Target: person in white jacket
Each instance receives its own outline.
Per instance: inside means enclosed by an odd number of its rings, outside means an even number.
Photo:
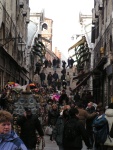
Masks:
[[[108,106],[108,107],[105,112],[105,116],[108,122],[109,130],[110,132],[113,122],[113,103],[110,103]],[[107,138],[107,139],[104,144],[104,150],[113,150],[113,137],[112,139],[109,135]]]

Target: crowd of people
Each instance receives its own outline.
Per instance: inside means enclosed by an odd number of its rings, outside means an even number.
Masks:
[[[40,62],[39,60],[36,64],[36,69],[35,74],[38,74],[40,76],[41,86],[43,87],[48,86],[52,86],[56,91],[56,89],[61,90],[63,88],[67,89],[65,88],[68,86],[70,86],[70,83],[72,79],[70,74],[71,73],[67,72],[67,68],[73,68],[74,61],[71,57],[69,57],[66,64],[66,61],[62,60],[62,63],[59,58],[54,58],[52,62],[51,61],[51,65],[48,65],[48,60],[46,59],[44,60],[43,65],[43,67]],[[44,73],[47,71],[44,71],[48,68],[53,68],[53,69],[52,73],[51,70],[48,74]],[[57,68],[62,68],[61,71],[61,77],[57,72]],[[74,72],[73,70],[72,72]]]
[[[113,140],[111,137],[107,139],[106,140],[104,144],[100,143],[95,139],[93,131],[93,124],[94,120],[98,117],[102,117],[100,116],[104,113],[108,121],[109,128],[111,128],[113,121],[113,103],[109,104],[108,108],[103,107],[102,103],[96,104],[93,100],[93,96],[88,92],[87,92],[81,96],[80,97],[79,92],[72,92],[72,90],[70,90],[70,95],[67,95],[66,91],[64,88],[61,92],[58,100],[56,100],[49,95],[54,94],[58,94],[58,91],[54,91],[54,88],[47,87],[43,87],[39,86],[38,94],[43,95],[42,99],[39,103],[39,105],[37,108],[37,114],[33,115],[31,110],[27,108],[25,108],[25,113],[21,116],[17,116],[16,122],[20,129],[20,133],[16,133],[13,131],[13,127],[15,124],[12,119],[14,114],[11,115],[9,111],[3,108],[0,111],[0,141],[1,141],[0,145],[3,149],[4,150],[8,147],[11,146],[11,150],[18,146],[21,150],[25,150],[27,149],[31,150],[35,150],[37,143],[37,132],[41,139],[44,139],[44,136],[47,125],[48,126],[52,128],[52,132],[50,135],[50,140],[52,141],[56,141],[60,150],[81,150],[82,148],[82,141],[83,139],[86,145],[90,150],[91,148],[95,147],[96,150],[111,150],[113,147],[113,142],[109,141]],[[71,127],[72,130],[73,128],[73,133],[74,134],[70,134],[66,131],[69,123]],[[43,113],[44,120],[42,121],[41,122],[40,118]],[[15,142],[15,138],[17,139],[17,143]],[[3,140],[1,139],[6,139],[8,140]],[[19,145],[18,143],[17,145],[18,141],[19,139]],[[72,137],[70,136],[68,135],[72,135]],[[14,138],[12,136],[13,134]],[[11,128],[12,125],[12,130]],[[71,133],[71,129],[70,132]]]
[[[41,84],[36,85],[38,90],[31,91],[35,94],[38,94],[37,109],[37,113],[33,114],[31,109],[29,107],[25,107],[25,111],[23,115],[19,115],[15,116],[14,112],[9,110],[7,105],[8,99],[7,95],[8,87],[5,87],[4,91],[1,96],[0,103],[0,145],[0,149],[3,150],[34,150],[40,145],[40,141],[44,141],[44,135],[49,133],[51,143],[52,142],[56,142],[60,150],[81,150],[83,147],[83,141],[88,149],[101,150],[113,150],[113,138],[110,133],[104,140],[102,143],[98,138],[99,134],[97,135],[95,131],[95,122],[101,118],[106,118],[109,132],[111,130],[113,122],[113,103],[108,104],[108,106],[104,106],[100,101],[97,105],[94,100],[93,96],[90,91],[85,91],[80,95],[79,91],[74,91],[70,86],[70,77],[69,72],[66,71],[66,64],[63,61],[62,66],[61,77],[59,80],[59,76],[56,68],[61,65],[53,66],[54,73],[49,72],[48,76],[45,75],[44,70],[37,72],[40,76]],[[70,64],[72,61],[70,57],[67,66],[71,68],[73,67],[73,64]],[[66,86],[70,87],[68,95],[66,91]],[[45,78],[47,78],[47,84],[45,84]],[[15,130],[15,126],[17,126],[19,130]],[[67,84],[62,84],[65,80]],[[57,98],[57,99],[53,96],[54,94]],[[100,125],[99,129],[103,127]],[[49,67],[46,64],[45,67]],[[61,82],[59,84],[60,79]],[[42,145],[44,146],[44,142]],[[104,136],[104,130],[103,133]]]

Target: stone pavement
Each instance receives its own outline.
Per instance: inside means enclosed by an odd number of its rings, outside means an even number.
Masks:
[[[52,142],[50,139],[50,137],[45,135],[44,139],[45,137],[45,146],[44,150],[59,150],[57,145],[56,142]]]
[[[58,146],[57,146],[56,142],[54,142],[50,141],[50,137],[45,135],[44,139],[45,137],[45,146],[44,150],[59,150]],[[83,149],[81,150],[87,150],[87,149],[84,143],[83,144]]]

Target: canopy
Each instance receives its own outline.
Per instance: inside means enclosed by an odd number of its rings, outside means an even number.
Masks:
[[[86,41],[86,38],[84,37],[82,37],[82,39],[69,48],[68,51],[69,51],[77,46],[81,45],[82,44]]]

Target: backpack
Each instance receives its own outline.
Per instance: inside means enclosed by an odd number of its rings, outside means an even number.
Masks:
[[[93,122],[93,130],[94,136],[96,143],[98,143],[101,144],[99,143],[104,144],[107,138],[108,136],[109,138],[109,131],[108,122],[106,118],[105,119],[105,114],[104,114],[100,116],[95,118]]]
[[[63,132],[64,139],[71,141],[75,139],[77,134],[76,133],[76,121],[75,120],[71,120],[71,119],[67,121],[64,126],[64,134]]]

